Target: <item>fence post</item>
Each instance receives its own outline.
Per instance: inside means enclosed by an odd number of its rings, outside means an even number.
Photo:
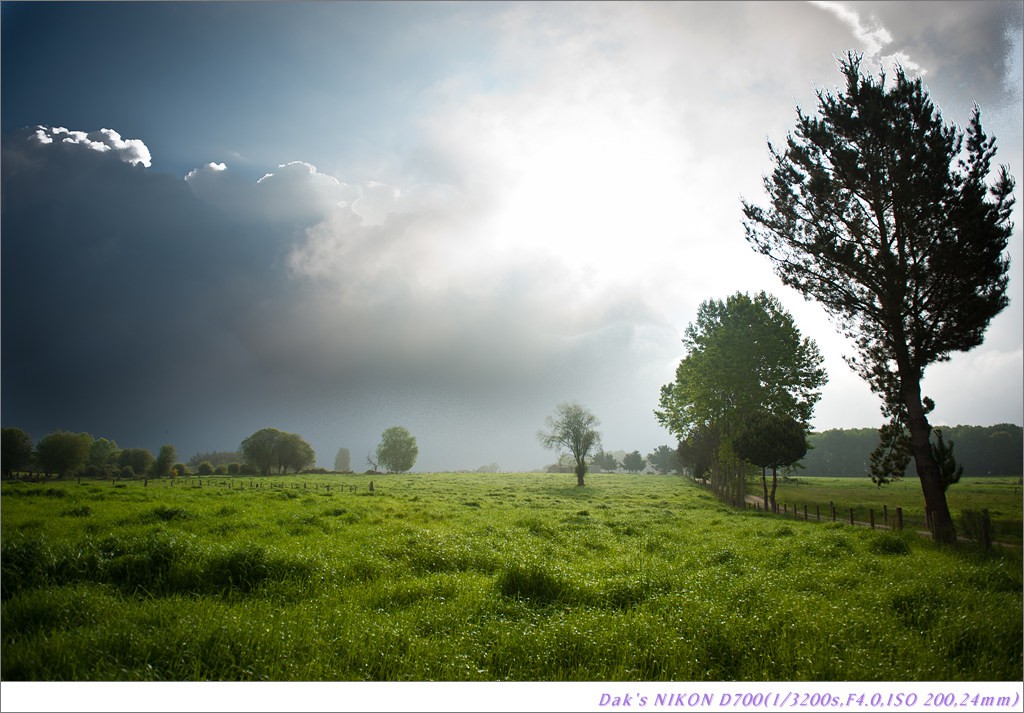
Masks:
[[[820,513],[820,505],[816,505],[816,518],[819,522],[821,518]]]
[[[875,529],[875,518],[873,509],[869,509],[869,515],[870,525],[871,529]]]
[[[902,531],[903,529],[903,512],[901,507],[897,507],[895,513],[895,521],[896,529]]]
[[[989,510],[987,508],[981,510],[982,520],[982,525],[981,542],[982,546],[986,551],[991,549],[992,543],[992,539],[991,522]]]
[[[803,510],[804,508],[804,517],[805,521],[808,521],[808,509],[806,504],[805,503]]]
[[[850,524],[851,526],[855,524],[854,521],[854,510],[851,506],[851,508],[849,508],[850,520]]]
[[[888,526],[888,518],[887,505],[883,504],[883,524],[887,526]]]
[[[830,502],[831,516],[832,521],[835,522],[836,520],[836,509],[834,504],[831,500]]]

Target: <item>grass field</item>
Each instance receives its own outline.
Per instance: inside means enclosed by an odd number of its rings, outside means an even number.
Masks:
[[[1020,549],[938,548],[922,537],[830,523],[808,523],[726,508],[689,480],[673,476],[589,475],[586,488],[575,488],[573,475],[508,474],[374,476],[375,492],[367,491],[370,476],[219,477],[174,481],[4,483],[2,494],[2,675],[3,680],[552,681],[1020,680],[1022,676],[1022,562]]]
[[[875,511],[876,523],[882,524],[884,506],[892,522],[897,506],[903,509],[905,527],[926,530],[923,497],[919,481],[915,478],[906,478],[882,487],[875,486],[868,478],[827,478],[798,476],[789,480],[781,480],[775,497],[781,508],[784,503],[791,509],[795,506],[802,517],[804,505],[808,508],[809,517],[814,518],[817,505],[823,518],[830,515],[830,502],[836,506],[838,520],[849,520],[849,509],[853,507],[855,521],[868,522],[871,510]],[[960,521],[963,511],[988,509],[992,520],[994,540],[1021,546],[1022,540],[1022,508],[1024,493],[1019,477],[965,478],[950,487],[947,492],[947,501],[958,528],[962,530]],[[760,485],[748,489],[749,494],[761,496]]]

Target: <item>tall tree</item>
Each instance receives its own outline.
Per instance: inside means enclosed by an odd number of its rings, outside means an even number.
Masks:
[[[767,209],[743,201],[746,237],[755,250],[769,258],[783,282],[822,304],[853,343],[858,354],[847,361],[883,399],[883,412],[896,427],[906,427],[926,506],[935,519],[936,540],[948,542],[957,538],[930,439],[931,431],[920,386],[926,366],[980,345],[990,320],[1006,306],[1009,259],[1004,253],[1012,230],[1010,218],[1014,182],[1004,165],[989,182],[996,143],[983,132],[977,105],[965,133],[942,119],[919,79],[911,79],[899,68],[891,85],[883,72],[876,79],[861,72],[861,56],[851,53],[839,64],[846,81],[845,93],[818,92],[818,117],[797,110],[797,129],[788,136],[783,151],[768,144],[775,170],[763,180],[770,204]]]
[[[31,437],[23,429],[11,427],[2,429],[2,452],[0,452],[0,461],[4,478],[10,477],[13,472],[25,469],[31,464],[33,449]]]
[[[678,366],[675,381],[662,387],[656,419],[683,443],[698,440],[711,450],[711,484],[716,493],[737,504],[742,502],[742,485],[745,474],[737,461],[719,456],[731,453],[731,441],[751,414],[761,410],[792,418],[803,426],[808,424],[827,376],[821,365],[823,360],[814,341],[801,335],[792,317],[774,297],[762,292],[753,297],[739,292],[723,301],[709,300],[700,305],[696,320],[687,327],[683,341],[687,353]]]
[[[568,402],[557,405],[555,415],[546,417],[547,431],[538,431],[538,439],[545,448],[556,450],[567,449],[575,464],[574,471],[577,478],[577,486],[581,487],[585,486],[585,475],[587,471],[586,460],[592,449],[600,446],[600,435],[596,429],[599,424],[598,419],[586,408],[575,402]]]
[[[382,434],[381,441],[376,450],[377,461],[374,467],[378,464],[389,472],[404,472],[412,469],[418,455],[418,448],[416,440],[406,428],[399,426],[387,428]]]

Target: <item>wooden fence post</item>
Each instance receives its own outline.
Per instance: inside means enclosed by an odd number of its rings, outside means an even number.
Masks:
[[[836,520],[836,509],[834,504],[831,500],[830,502],[831,516],[832,521],[835,522]]]
[[[902,531],[903,529],[903,512],[901,507],[897,507],[895,513],[895,523],[896,529]]]
[[[805,521],[808,521],[808,508],[806,504],[804,506],[804,517]]]
[[[816,518],[819,522],[821,518],[820,513],[820,505],[816,505]]]
[[[850,524],[851,526],[855,524],[854,517],[854,510],[851,506],[851,508],[849,508],[850,518]]]
[[[883,504],[883,524],[887,526],[888,526],[888,518],[887,505]]]
[[[875,529],[875,518],[873,509],[869,509],[869,515],[870,525],[871,529]]]

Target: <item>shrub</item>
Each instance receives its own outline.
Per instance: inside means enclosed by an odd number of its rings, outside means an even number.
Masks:
[[[200,475],[212,475],[214,472],[214,466],[208,461],[202,461],[197,467],[197,473]]]

